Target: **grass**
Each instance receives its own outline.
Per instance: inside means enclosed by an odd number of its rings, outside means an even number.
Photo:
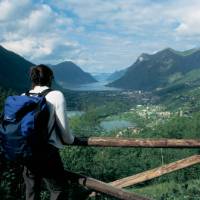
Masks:
[[[173,181],[167,182],[159,183],[138,188],[139,187],[134,187],[128,190],[136,193],[148,197],[152,199],[159,200],[200,200],[200,190],[199,186],[200,184],[200,180],[194,179],[192,180],[190,180],[184,183],[181,182],[181,183]]]

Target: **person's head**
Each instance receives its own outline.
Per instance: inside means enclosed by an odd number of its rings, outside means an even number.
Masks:
[[[34,88],[36,86],[48,86],[50,87],[52,83],[53,77],[54,79],[53,75],[53,71],[47,66],[42,64],[35,66],[31,68],[30,73],[30,77],[32,84],[32,88]]]

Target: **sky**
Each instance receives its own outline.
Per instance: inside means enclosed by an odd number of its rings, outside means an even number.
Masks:
[[[56,64],[65,61],[72,61],[78,65],[84,70],[92,73],[97,72],[112,72],[126,68],[133,64],[140,54],[145,53],[152,54],[165,48],[171,47],[176,50],[186,50],[200,47],[200,0],[19,0],[0,0],[0,45],[19,54],[35,64]]]

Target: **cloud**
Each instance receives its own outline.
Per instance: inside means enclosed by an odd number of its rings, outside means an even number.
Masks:
[[[26,27],[29,31],[34,32],[36,32],[41,33],[39,32],[44,31],[48,30],[48,26],[49,28],[54,20],[55,16],[52,10],[49,6],[45,5],[40,5],[42,6],[37,9],[32,11],[27,19],[25,19],[21,22],[22,26]]]
[[[60,61],[71,59],[74,56],[79,54],[80,50],[80,48],[76,42],[70,42],[72,41],[67,42],[60,41],[61,39],[53,36],[47,39],[44,35],[44,37],[38,37],[40,38],[34,37],[29,37],[21,40],[11,41],[2,42],[2,45],[9,49],[11,49],[16,52],[27,57],[32,61],[36,63],[49,63],[54,64]]]
[[[33,0],[2,0],[0,3],[0,43],[6,47],[24,56],[28,59],[34,62],[39,63],[43,62],[48,63],[55,63],[67,60],[71,60],[80,65],[87,71],[99,71],[103,70],[112,71],[124,68],[132,64],[142,52],[152,53],[166,47],[170,47],[181,50],[189,48],[197,47],[199,41],[200,31],[200,13],[199,15],[200,3],[198,0],[169,0],[163,1],[159,0],[155,1],[151,0],[112,0],[108,1],[100,0],[64,0],[60,1],[54,0],[45,0],[41,1]]]
[[[115,30],[127,32],[134,32],[140,30],[142,30],[144,26],[153,25],[157,24],[161,21],[163,16],[157,14],[164,10],[164,6],[161,4],[149,4],[144,0],[131,0],[133,1],[125,0],[106,1],[98,0],[92,0],[94,1],[88,0],[83,1],[75,0],[63,0],[58,3],[59,8],[68,11],[73,12],[78,18],[78,23],[86,25],[94,25],[98,27],[102,27],[102,29],[107,30]]]
[[[31,6],[31,1],[29,0],[19,0],[21,1],[15,0],[2,0],[0,3],[0,22],[6,22],[8,20],[15,20],[15,21],[22,16],[24,16],[29,10]]]
[[[180,23],[178,27],[176,29],[177,34],[184,36],[200,36],[200,13],[199,11],[200,7],[200,3],[199,1],[198,6],[188,6],[188,7],[183,9],[182,12],[178,13],[177,14],[179,18]]]
[[[7,48],[16,52],[33,62],[37,63],[46,62],[44,63],[56,62],[66,60],[78,54],[81,48],[76,41],[68,38],[67,33],[73,30],[73,20],[67,17],[64,17],[53,10],[49,5],[45,4],[34,4],[27,0],[23,0],[22,5],[17,3],[17,1],[13,4],[6,0],[0,3],[0,11],[6,8],[6,15],[5,13],[1,19],[5,20],[0,22],[0,38],[1,44]],[[21,9],[25,5],[28,9],[28,6],[32,5],[28,10],[30,11],[19,15],[15,19],[15,14],[20,5]]]
[[[67,12],[71,12],[77,16],[77,21],[84,26],[92,26],[95,30],[106,31],[114,31],[125,35],[132,34],[144,35],[146,36],[149,32],[151,35],[155,35],[166,34],[162,36],[166,36],[168,34],[172,35],[171,33],[179,35],[180,34],[184,34],[195,35],[200,33],[199,22],[200,24],[200,16],[199,12],[200,6],[200,2],[197,0],[193,0],[189,1],[185,0],[179,0],[171,1],[173,0],[162,1],[140,0],[115,0],[111,1],[95,0],[87,0],[83,1],[75,0],[64,0],[59,2],[53,1],[61,9]],[[173,28],[175,24],[178,24],[178,27]]]

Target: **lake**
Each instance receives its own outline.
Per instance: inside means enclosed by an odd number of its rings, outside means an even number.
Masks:
[[[104,130],[109,131],[111,131],[119,129],[124,129],[130,127],[135,127],[136,125],[135,123],[125,120],[111,120],[107,121],[105,120],[100,122],[100,128],[101,126]],[[86,112],[82,111],[67,111],[67,115],[69,119],[70,118],[77,116],[81,116]]]
[[[76,91],[106,91],[121,90],[118,88],[104,86],[109,83],[105,81],[101,81],[101,82],[90,83],[88,84],[76,85],[72,85],[60,82],[58,83],[62,85],[61,86],[67,89],[73,90]]]
[[[102,121],[100,124],[100,125],[103,129],[107,131],[111,131],[115,130],[120,129],[131,127],[135,127],[137,125],[129,121],[125,120],[111,120],[109,121]]]

